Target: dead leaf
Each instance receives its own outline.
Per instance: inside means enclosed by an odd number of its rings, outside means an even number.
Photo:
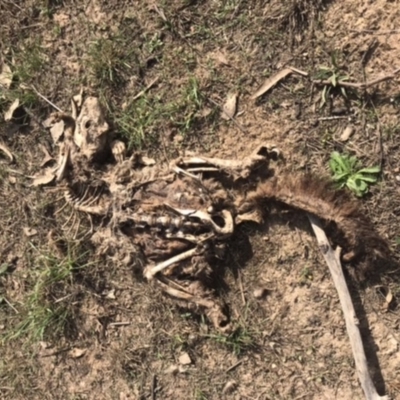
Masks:
[[[59,141],[62,136],[64,132],[64,127],[65,125],[63,120],[61,120],[57,122],[50,128],[50,132],[54,143],[56,143]]]
[[[237,387],[237,383],[234,381],[232,380],[227,382],[222,391],[223,394],[229,394],[233,392],[236,388]]]
[[[73,358],[79,358],[85,355],[86,351],[85,349],[73,348],[69,353],[69,355]]]
[[[394,297],[391,291],[390,290],[389,288],[388,291],[388,292],[385,298],[386,302],[384,306],[384,308],[387,312],[389,309],[390,305],[393,300]]]
[[[49,153],[47,149],[44,145],[40,144],[39,143],[39,148],[41,149],[44,154],[45,155],[43,160],[40,165],[40,167],[43,167],[48,163],[54,159]]]
[[[113,290],[108,291],[105,296],[108,299],[116,299],[115,293],[115,289],[111,289]]]
[[[225,120],[229,120],[233,118],[235,116],[237,109],[237,104],[238,94],[236,93],[232,93],[228,94],[227,99],[223,107],[223,111],[221,115],[221,118]]]
[[[226,54],[220,51],[216,52],[218,53],[213,54],[212,58],[219,64],[221,65],[225,65],[229,66],[230,64],[226,56]]]
[[[343,131],[340,137],[340,140],[344,142],[347,141],[354,132],[354,128],[352,126],[348,125]]]
[[[46,185],[50,183],[55,179],[55,175],[52,171],[48,170],[44,175],[36,176],[33,179],[32,186],[39,186]]]
[[[9,149],[4,143],[0,143],[0,150],[3,151],[10,160],[10,162],[12,162],[14,161],[14,157],[10,150]]]
[[[254,298],[258,299],[258,300],[262,299],[266,297],[268,293],[269,292],[267,288],[263,287],[256,287],[258,288],[254,289],[253,294]]]
[[[1,64],[0,62],[0,86],[6,89],[9,89],[11,85],[13,75],[11,70],[9,66],[6,64],[2,62]]]
[[[181,354],[179,358],[179,363],[182,365],[190,365],[192,362],[188,353],[185,352]]]
[[[5,112],[4,116],[4,120],[6,121],[10,121],[13,117],[15,110],[18,108],[20,104],[19,99],[16,99],[10,106],[6,112]]]
[[[212,112],[212,109],[208,107],[206,107],[200,112],[200,116],[204,118],[209,116]]]
[[[156,164],[155,160],[151,158],[144,156],[142,156],[141,159],[141,163],[146,166],[151,166]]]
[[[181,143],[184,139],[184,137],[182,135],[178,134],[174,136],[173,141],[177,143]]]
[[[25,236],[30,237],[37,235],[37,233],[38,233],[36,229],[27,227],[25,227],[24,226],[23,231],[25,235]]]
[[[277,73],[266,80],[263,84],[251,97],[253,100],[263,95],[264,94],[283,79],[292,73],[294,71],[290,68],[285,68]]]
[[[165,369],[164,373],[170,375],[176,375],[179,371],[179,367],[176,365],[173,365],[169,366],[169,367]]]

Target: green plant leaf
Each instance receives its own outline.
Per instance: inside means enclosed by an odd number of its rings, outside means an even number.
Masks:
[[[356,179],[360,179],[366,182],[372,183],[376,183],[378,179],[379,178],[369,175],[365,175],[357,173],[355,176],[358,178]]]
[[[331,78],[331,80],[333,87],[336,87],[337,85],[337,78],[336,74],[333,74]]]
[[[363,168],[362,169],[357,172],[359,173],[376,174],[380,173],[381,171],[381,170],[380,166],[375,166],[371,167]]]
[[[334,180],[339,181],[344,180],[344,178],[347,178],[350,174],[347,172],[341,172],[343,173],[335,174],[333,177]]]
[[[331,154],[331,158],[332,164],[334,169],[339,168],[340,170],[340,172],[350,172],[350,166],[348,162],[348,159],[344,156],[335,151]],[[334,165],[335,163],[336,165],[336,166]]]
[[[0,276],[4,275],[7,271],[9,267],[9,266],[6,262],[5,264],[1,264],[0,267]]]

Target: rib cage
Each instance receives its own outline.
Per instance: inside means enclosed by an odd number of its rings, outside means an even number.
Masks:
[[[104,185],[92,186],[86,183],[82,182],[78,182],[66,188],[68,189],[64,193],[64,198],[75,210],[91,214],[102,215],[106,214],[108,209],[109,201],[105,201],[105,197],[108,197],[105,189]]]

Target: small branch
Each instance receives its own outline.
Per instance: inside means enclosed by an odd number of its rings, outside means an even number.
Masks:
[[[151,389],[151,398],[152,400],[156,400],[157,383],[157,379],[156,375],[153,375]]]
[[[319,121],[329,121],[333,120],[348,119],[350,122],[352,116],[350,115],[345,115],[343,116],[335,116],[321,117],[316,119]]]
[[[318,242],[321,251],[328,266],[341,303],[343,313],[345,318],[347,331],[352,349],[357,371],[366,400],[389,400],[388,396],[381,396],[378,394],[370,376],[366,357],[359,328],[359,324],[342,269],[340,261],[340,248],[333,250],[329,242],[318,218],[310,214],[307,214]]]
[[[133,97],[132,101],[134,101],[141,97],[142,96],[149,90],[159,81],[159,77],[157,77],[151,81],[145,88]]]
[[[366,88],[377,84],[385,81],[394,79],[400,72],[400,68],[399,68],[395,70],[390,74],[382,76],[383,77],[376,78],[368,82],[350,82],[339,80],[338,79],[337,86],[359,89],[366,89]],[[320,85],[332,85],[332,81],[330,80],[312,80],[312,83]]]
[[[233,370],[243,363],[243,360],[241,360],[239,361],[228,368],[226,369],[225,373],[227,373]]]
[[[63,111],[57,106],[44,96],[39,92],[38,91],[32,84],[31,87],[39,97],[40,97],[55,109],[60,112],[63,113]]]
[[[385,35],[396,34],[400,34],[400,30],[381,30],[383,31],[369,29],[357,30],[351,29],[350,32],[352,32],[360,34],[365,33],[379,35]]]

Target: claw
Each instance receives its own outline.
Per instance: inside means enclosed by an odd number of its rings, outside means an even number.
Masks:
[[[121,141],[117,140],[114,140],[111,144],[111,150],[114,157],[117,162],[119,163],[123,162],[126,155],[126,148],[125,144]]]

